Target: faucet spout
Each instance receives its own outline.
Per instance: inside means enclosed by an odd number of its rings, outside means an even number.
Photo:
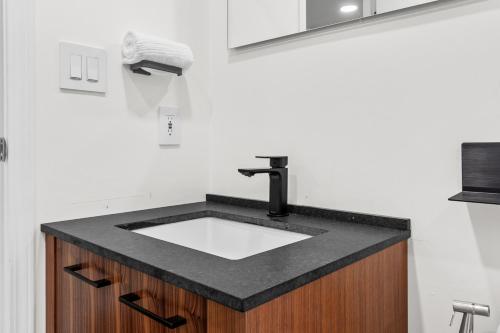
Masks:
[[[238,172],[245,176],[250,177],[254,176],[255,174],[266,173],[270,173],[274,170],[270,169],[238,169]]]
[[[288,174],[288,170],[286,167],[288,158],[284,156],[279,157],[268,157],[270,160],[271,168],[263,169],[264,168],[254,169],[238,169],[238,172],[245,176],[250,177],[254,176],[256,174],[268,174],[270,179],[269,200],[269,211],[268,215],[274,217],[288,216],[287,208],[288,210],[287,197]]]

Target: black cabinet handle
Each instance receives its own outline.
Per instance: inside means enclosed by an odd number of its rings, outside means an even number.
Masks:
[[[111,285],[111,281],[110,281],[106,279],[95,280],[91,280],[77,272],[83,269],[83,265],[81,264],[77,264],[70,266],[64,267],[64,271],[69,274],[86,283],[94,287],[95,288],[101,288],[106,286]]]
[[[177,315],[169,318],[164,318],[155,314],[152,312],[140,306],[135,303],[137,301],[141,299],[137,294],[133,293],[128,293],[130,294],[123,295],[119,297],[119,301],[124,304],[139,312],[152,319],[162,324],[170,329],[174,329],[183,325],[187,323],[186,319],[182,317]]]

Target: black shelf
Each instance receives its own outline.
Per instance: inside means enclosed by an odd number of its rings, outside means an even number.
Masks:
[[[173,73],[178,75],[176,76],[180,76],[184,73],[183,72],[182,68],[177,67],[163,64],[151,61],[144,60],[135,64],[130,65],[130,68],[134,73],[144,75],[150,76],[152,74],[151,73],[143,69],[146,68],[150,68],[156,70],[168,72]]]
[[[449,198],[449,201],[468,202],[474,203],[491,204],[500,204],[500,193],[496,193],[478,192],[463,191]]]
[[[470,202],[474,203],[493,204],[500,205],[500,143],[494,142],[487,142],[483,143],[462,143],[462,192],[459,193],[449,198],[450,201]]]

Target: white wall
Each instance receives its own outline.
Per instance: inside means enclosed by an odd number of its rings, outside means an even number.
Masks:
[[[245,178],[237,173],[237,168],[266,165],[252,158],[258,154],[287,154],[290,158],[290,203],[413,218],[413,238],[410,244],[410,333],[438,333],[458,331],[458,326],[448,328],[453,298],[492,304],[492,318],[477,318],[477,332],[494,332],[500,321],[500,220],[500,207],[448,202],[447,198],[460,190],[460,144],[465,141],[500,141],[500,2],[492,0],[459,4],[424,13],[396,17],[363,25],[355,24],[342,30],[330,30],[323,33],[238,51],[228,51],[226,47],[226,1],[211,1],[211,92],[213,111],[212,125],[211,192],[267,200],[268,180],[264,177]]]
[[[41,222],[108,213],[202,200],[208,184],[208,136],[209,106],[207,94],[208,68],[208,53],[207,10],[196,1],[135,0],[103,1],[52,0],[38,3],[37,16],[37,177],[38,218]],[[121,64],[121,40],[128,29],[136,30],[188,43],[193,49],[197,61],[185,76],[149,77],[133,74]],[[108,91],[106,95],[61,91],[58,85],[58,43],[61,39],[105,48],[108,53]],[[160,103],[180,106],[183,123],[183,140],[180,148],[160,148],[157,143],[157,108]]]
[[[147,0],[51,0],[37,1],[36,14],[37,41],[36,118],[37,220],[41,223],[51,221],[142,209],[203,200],[208,187],[209,122],[210,108],[207,93],[209,66],[208,4],[199,1]],[[192,47],[196,61],[183,77],[147,77],[133,74],[121,65],[121,40],[129,28],[186,43]],[[58,79],[59,68],[58,44],[61,39],[104,48],[108,54],[108,91],[105,95],[60,91]],[[183,125],[182,144],[180,148],[160,148],[157,143],[157,108],[160,103],[179,106]],[[37,327],[43,333],[44,321],[43,267],[44,263],[43,240],[38,236]]]

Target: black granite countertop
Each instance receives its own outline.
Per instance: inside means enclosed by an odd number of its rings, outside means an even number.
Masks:
[[[340,211],[290,205],[290,215],[283,218],[268,218],[265,202],[211,195],[207,195],[207,201],[203,202],[53,223],[43,224],[41,228],[43,232],[145,273],[239,311],[246,311],[395,244],[410,237],[410,220]],[[131,232],[132,229],[186,220],[206,216],[212,216],[305,233],[315,237],[238,260],[231,260]]]

